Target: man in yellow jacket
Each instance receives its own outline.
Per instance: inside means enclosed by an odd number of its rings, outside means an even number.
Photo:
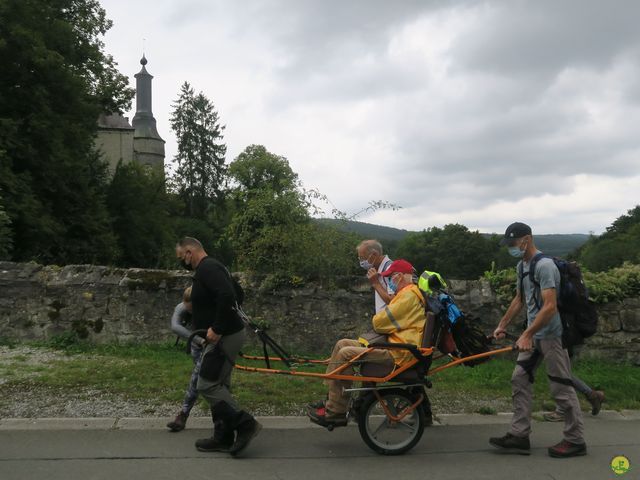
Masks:
[[[382,275],[389,278],[388,285],[396,294],[387,306],[372,317],[373,328],[376,332],[387,336],[387,342],[420,345],[426,323],[424,299],[419,289],[412,281],[414,267],[405,260],[395,260]],[[329,389],[328,398],[324,405],[310,409],[308,414],[312,422],[325,426],[329,424],[337,425],[346,425],[346,415],[350,396],[342,390],[351,386],[351,381],[328,380]],[[359,340],[341,339],[335,344],[326,373],[333,371],[367,349]],[[366,354],[363,360],[388,366],[389,370],[406,362],[412,357],[411,353],[402,349],[376,349]],[[353,369],[349,367],[340,373],[348,375],[353,374]]]

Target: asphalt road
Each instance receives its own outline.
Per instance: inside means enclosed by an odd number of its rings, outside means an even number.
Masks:
[[[396,457],[382,457],[368,449],[353,426],[329,432],[317,427],[271,423],[238,459],[225,454],[208,454],[197,452],[193,446],[195,439],[209,435],[208,429],[194,428],[173,435],[158,427],[127,429],[66,427],[50,428],[0,428],[0,480],[61,479],[214,479],[335,480],[358,479],[465,479],[555,480],[566,479],[594,480],[615,479],[640,479],[640,419],[612,420],[601,418],[587,418],[588,456],[568,459],[552,459],[545,449],[561,439],[561,424],[535,423],[531,439],[533,450],[530,456],[498,454],[487,442],[488,437],[503,434],[506,430],[506,424],[445,425],[428,428],[419,444],[410,453]],[[622,454],[630,460],[632,469],[624,475],[615,475],[610,466],[612,458]]]

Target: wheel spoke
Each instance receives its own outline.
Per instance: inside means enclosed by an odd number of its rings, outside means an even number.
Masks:
[[[376,429],[372,432],[372,436],[377,437],[379,432],[384,428],[388,426],[388,420],[386,417],[382,419],[382,420]]]
[[[416,430],[416,425],[414,421],[413,424],[406,423],[405,421],[401,421],[397,423],[398,427],[409,430],[411,432],[415,432]]]
[[[415,444],[422,435],[423,426],[419,407],[410,411],[401,420],[394,422],[389,417],[399,417],[406,409],[411,407],[414,401],[412,397],[404,392],[381,393],[381,398],[375,399],[369,405],[366,411],[365,423],[361,425],[361,434],[365,440],[374,450],[390,454],[401,453]]]

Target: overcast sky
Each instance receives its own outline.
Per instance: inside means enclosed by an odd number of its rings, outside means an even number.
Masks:
[[[640,2],[587,0],[474,1],[308,0],[101,0],[114,26],[105,39],[106,51],[114,56],[121,71],[131,77],[139,71],[143,42],[154,89],[153,108],[160,134],[166,141],[167,162],[176,154],[176,141],[168,123],[172,105],[184,80],[213,101],[226,128],[227,162],[232,161],[248,144],[264,144],[270,152],[285,156],[306,187],[319,189],[340,209],[354,214],[372,200],[386,200],[404,207],[398,211],[378,211],[357,220],[414,230],[458,222],[483,232],[501,232],[514,220],[528,222],[536,233],[600,233],[614,220],[640,202]]]

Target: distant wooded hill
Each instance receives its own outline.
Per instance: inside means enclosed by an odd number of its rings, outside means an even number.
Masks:
[[[388,242],[395,244],[411,233],[418,233],[407,230],[355,221],[346,221],[334,219],[317,219],[318,222],[329,225],[332,225],[344,231],[352,232],[364,238],[374,238],[379,240],[383,243]],[[582,245],[591,237],[587,234],[548,234],[546,235],[535,235],[536,244],[541,250],[550,255],[565,257]],[[493,234],[484,233],[484,236],[490,238]]]

